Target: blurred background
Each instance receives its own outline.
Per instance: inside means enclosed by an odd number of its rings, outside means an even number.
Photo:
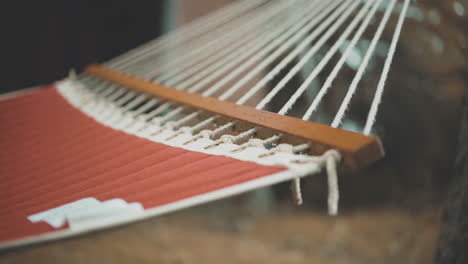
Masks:
[[[340,216],[328,217],[325,209],[327,189],[325,174],[308,178],[303,182],[304,205],[300,207],[294,206],[287,183],[274,187],[266,198],[248,194],[115,229],[43,245],[20,249],[0,255],[0,263],[52,262],[85,263],[248,263],[264,261],[270,263],[431,263],[438,235],[441,210],[453,180],[453,172],[462,102],[466,89],[467,74],[468,0],[426,0],[416,2],[408,14],[386,88],[376,130],[383,141],[387,157],[364,171],[350,171],[343,169],[340,173]],[[50,83],[65,76],[70,68],[81,69],[86,64],[104,61],[235,0],[218,0],[60,1],[18,1],[3,3],[0,13],[0,27],[4,35],[0,44],[0,66],[3,81],[1,92]],[[372,98],[380,67],[370,68],[349,114],[354,123],[359,126]],[[325,112],[335,113],[345,90],[334,89],[327,98]],[[350,65],[338,82],[349,83],[355,72]],[[376,57],[371,64],[381,65],[384,57]],[[394,30],[391,26],[385,33],[388,39]],[[365,40],[359,45],[365,50]]]

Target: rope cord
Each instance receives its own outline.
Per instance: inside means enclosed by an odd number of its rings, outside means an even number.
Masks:
[[[319,16],[313,20],[305,27],[288,40],[289,35],[284,35],[273,42],[267,47],[230,73],[203,93],[203,95],[207,96],[211,95],[223,87],[229,82],[233,80],[255,64],[259,62],[259,64],[252,69],[240,80],[222,94],[219,98],[220,100],[224,100],[228,98],[249,81],[256,75],[282,54],[298,40],[305,35],[307,31],[317,24],[321,16]],[[259,61],[262,57],[266,55],[274,48],[282,43],[284,43],[265,59],[263,61]],[[314,9],[311,14],[314,15],[321,10],[322,5],[320,5],[318,9]],[[330,8],[330,7],[323,13],[326,14]]]
[[[294,103],[295,103],[308,87],[310,84],[318,75],[330,60],[334,54],[338,51],[339,47],[343,45],[344,42],[348,37],[357,25],[359,21],[363,17],[358,14],[359,20],[353,20],[346,30],[328,51],[305,81],[296,91],[279,112],[279,114],[285,115],[292,107]],[[374,5],[370,12],[367,15],[360,28],[363,32],[365,28],[367,28],[370,22],[382,0],[378,0]],[[371,4],[371,1],[367,2]]]
[[[241,14],[262,4],[268,0],[241,0],[218,10],[207,16],[198,19],[164,35],[137,48],[119,56],[106,63],[106,65],[113,68],[122,70],[130,63],[141,57],[160,52],[171,47],[174,42],[183,42],[193,37],[200,35],[218,27],[226,23],[233,18]]]
[[[373,100],[367,119],[364,130],[364,134],[369,135],[376,120],[376,117],[378,110],[383,94],[386,79],[387,79],[390,68],[396,49],[398,41],[403,25],[405,19],[409,4],[410,0],[405,0],[403,8],[400,14],[390,47],[379,82],[377,86],[376,93]]]
[[[163,83],[167,80],[176,76],[180,77],[184,77],[183,73],[188,73],[196,71],[198,67],[201,67],[226,60],[226,55],[234,51],[238,51],[245,45],[253,44],[255,38],[259,38],[259,31],[266,34],[271,33],[272,29],[275,29],[273,25],[280,23],[281,19],[288,15],[292,11],[291,8],[296,9],[297,5],[292,5],[274,12],[260,21],[260,24],[252,23],[244,26],[237,32],[233,32],[221,41],[214,44],[217,44],[212,48],[206,48],[194,55],[197,55],[185,62],[181,65],[164,73],[157,77],[149,77],[158,82]]]
[[[296,56],[323,31],[325,27],[335,19],[352,1],[347,1],[344,3],[341,1],[335,1],[329,3],[325,10],[320,11],[316,17],[305,27],[297,34],[286,42],[281,48],[277,50],[230,88],[227,92],[227,94],[232,94],[251,80],[259,73],[277,59],[285,52],[294,45],[294,43],[300,39],[319,23],[323,19],[340,3],[342,3],[342,5],[334,12],[319,26],[308,36],[295,48],[272,70],[243,96],[235,103],[243,104],[258,91],[261,89],[268,80],[272,79],[281,68]]]
[[[356,1],[351,1],[352,4],[349,8],[347,4],[343,9],[339,11],[344,11],[338,19],[324,34],[312,47],[304,56],[286,75],[267,95],[256,107],[258,109],[263,109],[273,98],[291,79],[302,67],[323,45],[338,29],[346,20],[350,16],[354,10],[360,3]],[[335,18],[335,16],[330,16],[325,22],[321,24],[323,31]],[[353,20],[358,20],[361,13],[363,13],[364,8]],[[335,15],[338,16],[338,13]]]
[[[312,19],[308,8],[306,10],[297,14],[297,16],[292,17],[287,12],[277,19],[276,18],[270,26],[273,27],[273,32],[267,31],[261,34],[255,32],[256,38],[252,41],[241,47],[213,64],[198,72],[198,69],[192,69],[187,75],[192,75],[192,77],[181,83],[177,83],[183,78],[179,77],[172,80],[166,84],[184,89],[191,86],[203,87],[212,82],[238,64],[259,52],[263,52],[264,50],[273,49],[275,45],[271,42],[278,38],[285,38],[301,27],[308,19]],[[200,89],[194,87],[192,91],[197,91]],[[288,19],[284,22],[281,22],[284,18]],[[281,21],[278,26],[278,21]]]
[[[152,56],[145,57],[141,60],[134,63],[136,68],[137,69],[132,71],[126,70],[128,72],[142,77],[146,79],[154,79],[157,75],[173,68],[182,66],[187,62],[199,56],[204,51],[208,51],[213,52],[221,50],[227,43],[240,39],[248,32],[251,30],[255,30],[257,26],[266,23],[273,17],[295,2],[296,1],[282,1],[275,4],[271,4],[264,10],[254,10],[253,12],[242,17],[237,18],[235,21],[217,29],[213,32],[201,43],[203,45],[192,45],[184,49],[182,53],[178,53],[177,46],[172,50],[176,49],[178,55],[174,56],[167,55],[170,59],[169,61],[165,60],[154,60]],[[229,35],[225,33],[229,31]]]
[[[386,11],[382,20],[376,32],[361,64],[353,80],[343,101],[332,123],[331,127],[338,127],[342,121],[344,117],[346,109],[348,108],[352,97],[355,94],[358,84],[362,78],[365,70],[369,62],[371,57],[374,53],[375,48],[379,40],[389,18],[392,10],[397,0],[392,0]]]

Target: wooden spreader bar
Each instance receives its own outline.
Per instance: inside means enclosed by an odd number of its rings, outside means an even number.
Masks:
[[[340,151],[346,164],[352,168],[363,167],[383,157],[384,153],[380,140],[376,137],[353,132],[303,120],[256,109],[249,107],[215,99],[215,98],[202,96],[198,94],[190,93],[172,88],[107,68],[101,65],[90,65],[85,70],[86,73],[126,87],[185,105],[238,120],[247,122],[283,133],[299,137],[304,139],[310,141],[313,149],[321,149],[321,152],[330,149],[336,149]]]

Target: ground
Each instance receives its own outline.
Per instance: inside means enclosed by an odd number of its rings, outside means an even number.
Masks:
[[[0,264],[13,263],[171,263],[175,264],[196,263],[299,263],[333,264],[374,263],[384,264],[389,263],[431,263],[438,234],[440,209],[419,209],[413,210],[397,208],[357,209],[342,212],[338,217],[329,217],[323,212],[298,207],[285,203],[266,213],[255,213],[230,200],[183,211],[112,229],[61,241],[17,249],[0,253]]]

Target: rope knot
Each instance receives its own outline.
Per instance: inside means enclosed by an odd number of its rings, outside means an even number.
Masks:
[[[332,159],[337,163],[341,161],[342,157],[340,153],[336,150],[334,149],[333,149],[326,151],[323,155],[324,159],[327,160]]]
[[[164,128],[170,129],[174,129],[176,125],[176,122],[174,121],[169,121],[164,124]]]
[[[180,127],[178,130],[181,132],[179,133],[187,134],[191,135],[192,133],[192,128],[187,126],[182,126],[184,127]]]
[[[282,152],[289,153],[293,153],[293,146],[290,144],[280,144],[278,145],[274,148],[275,153],[276,152]]]
[[[199,136],[202,138],[208,139],[212,137],[211,136],[213,133],[213,131],[209,130],[203,130],[199,132]]]
[[[263,148],[264,146],[264,140],[256,138],[251,138],[247,143],[248,146],[250,147],[254,147]]]
[[[231,135],[224,135],[222,136],[221,136],[219,140],[217,141],[219,141],[226,144],[234,144],[234,143],[236,139],[236,137]]]

